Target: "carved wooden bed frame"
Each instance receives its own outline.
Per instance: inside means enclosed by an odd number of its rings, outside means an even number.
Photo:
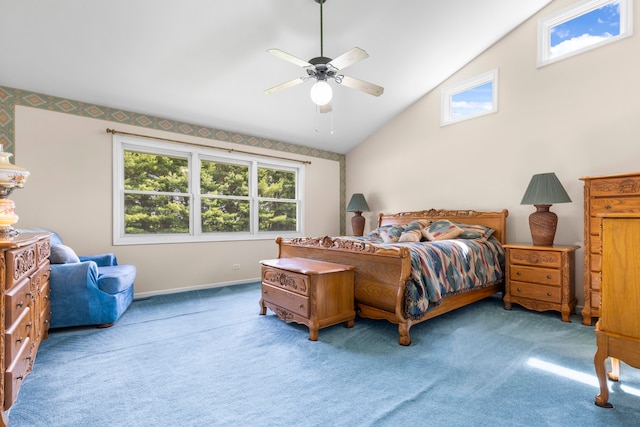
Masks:
[[[279,246],[279,258],[299,257],[351,265],[355,266],[355,305],[359,316],[374,319],[385,319],[398,325],[400,345],[410,345],[411,341],[409,330],[413,325],[485,298],[503,290],[503,280],[490,286],[446,297],[438,306],[432,308],[419,319],[405,318],[403,310],[403,301],[405,294],[405,284],[409,279],[411,272],[411,258],[408,248],[381,248],[356,240],[346,240],[329,236],[320,238],[311,238],[275,239]],[[494,235],[500,243],[505,243],[507,209],[497,212],[483,212],[471,210],[431,210],[404,212],[389,215],[379,214],[378,226],[392,224],[406,224],[419,219],[432,220],[445,219],[462,223],[483,225],[495,229]]]

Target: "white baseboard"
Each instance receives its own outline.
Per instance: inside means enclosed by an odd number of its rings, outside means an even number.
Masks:
[[[195,286],[175,288],[157,291],[144,292],[138,293],[134,293],[134,299],[142,299],[160,295],[164,295],[185,292],[197,290],[209,289],[221,287],[246,284],[260,282],[261,278],[256,278],[254,279],[247,279],[239,281],[235,281],[216,283],[199,285]]]

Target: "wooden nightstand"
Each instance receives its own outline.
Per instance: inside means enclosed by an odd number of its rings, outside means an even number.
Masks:
[[[318,329],[344,322],[348,328],[353,327],[355,319],[354,298],[354,271],[356,267],[302,258],[281,258],[261,261],[262,267],[262,296],[260,302],[261,309],[260,314],[265,316],[267,307],[273,311],[279,318],[287,322],[296,322],[309,326],[309,340],[318,341]]]
[[[576,305],[575,290],[575,251],[580,247],[571,245],[537,246],[530,244],[505,244],[506,254],[506,275],[504,301],[505,309],[510,310],[512,303],[516,303],[529,309],[538,311],[553,310],[561,312],[563,321],[569,322]]]

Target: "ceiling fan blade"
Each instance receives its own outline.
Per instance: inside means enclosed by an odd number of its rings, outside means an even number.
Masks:
[[[317,106],[320,113],[328,113],[332,111],[332,107],[331,103],[328,103],[323,105]]]
[[[375,96],[380,96],[384,92],[384,88],[380,86],[361,80],[352,77],[346,76],[342,76],[340,84]]]
[[[288,88],[299,84],[305,82],[305,79],[304,79],[300,77],[289,81],[273,87],[264,91],[264,93],[268,95],[269,94]]]
[[[268,49],[267,52],[277,57],[288,61],[292,63],[301,67],[308,67],[313,65],[310,63],[295,56],[285,52],[279,49]]]
[[[330,65],[340,70],[361,60],[368,58],[369,56],[365,50],[355,47],[350,50],[346,52],[334,59],[329,62]]]

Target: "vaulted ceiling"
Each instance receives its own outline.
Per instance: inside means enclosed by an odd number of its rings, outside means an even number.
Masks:
[[[125,0],[94,1],[78,0],[0,0],[0,85],[13,87],[115,108],[342,153],[346,153],[551,1],[475,0],[325,0],[323,7],[323,32],[324,56],[335,58],[354,47],[363,48],[370,57],[343,69],[340,73],[385,87],[379,98],[333,83],[333,113],[319,114],[309,96],[311,81],[266,96],[263,90],[307,74],[302,68],[267,53],[268,49],[277,48],[306,61],[320,55],[320,5],[314,0]]]

